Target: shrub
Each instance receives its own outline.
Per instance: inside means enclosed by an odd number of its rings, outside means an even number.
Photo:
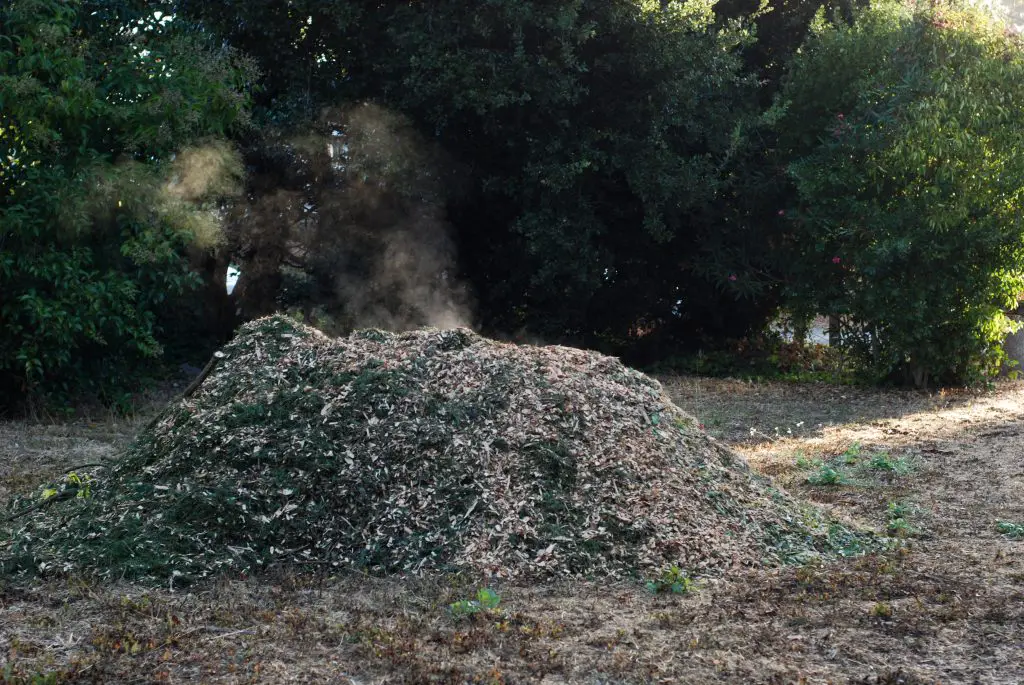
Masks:
[[[886,1],[856,12],[853,25],[817,23],[802,52],[795,57],[779,102],[768,115],[779,135],[777,158],[794,186],[793,206],[779,209],[788,229],[777,250],[789,305],[806,321],[818,311],[842,317],[842,343],[877,374],[917,383],[975,381],[999,369],[1002,339],[1014,326],[1005,314],[1024,290],[1024,233],[1021,221],[1024,158],[1018,152],[1024,144],[1024,55],[1019,38],[982,10]]]

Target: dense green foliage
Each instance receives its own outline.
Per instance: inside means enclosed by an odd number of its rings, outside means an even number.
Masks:
[[[478,323],[486,329],[509,332],[523,329],[554,339],[613,348],[636,343],[639,333],[687,328],[691,333],[714,321],[712,335],[739,321],[736,334],[749,329],[750,316],[725,321],[717,312],[736,301],[722,272],[711,274],[698,246],[724,229],[721,200],[730,193],[727,168],[740,124],[755,115],[756,83],[743,72],[739,51],[747,36],[740,26],[717,27],[710,3],[592,2],[545,3],[520,0],[493,0],[466,14],[465,3],[297,3],[284,8],[274,3],[182,3],[182,8],[250,51],[269,75],[260,100],[265,121],[296,123],[349,100],[371,98],[404,114],[442,148],[462,174],[457,193],[449,191],[447,219],[453,224],[461,274],[476,294]],[[266,36],[255,33],[254,22],[272,21],[275,29]]]
[[[722,19],[751,18],[758,38],[744,48],[744,57],[747,67],[763,79],[762,101],[767,104],[775,94],[793,56],[803,44],[815,17],[820,9],[824,9],[828,19],[847,24],[852,20],[854,8],[868,4],[862,0],[823,0],[816,2],[797,0],[720,0],[715,6],[715,11]]]
[[[0,7],[0,293],[0,387],[5,405],[20,398],[86,390],[111,399],[130,382],[126,375],[137,360],[159,355],[154,313],[165,301],[195,285],[183,250],[209,223],[208,217],[193,212],[189,197],[167,186],[168,163],[175,151],[201,137],[227,134],[245,110],[238,68],[230,54],[186,33],[184,24],[164,25],[140,2],[138,8],[80,1],[18,0]]]
[[[396,104],[436,128],[446,147],[470,163],[480,182],[471,207],[460,207],[460,236],[487,270],[474,276],[473,283],[490,281],[488,310],[508,313],[493,323],[504,326],[523,325],[542,333],[595,344],[603,337],[622,338],[665,324],[675,308],[700,312],[707,306],[680,293],[694,276],[692,260],[702,239],[715,229],[713,206],[723,187],[722,168],[728,158],[737,125],[750,110],[753,83],[740,72],[735,33],[713,31],[710,6],[672,4],[670,11],[643,10],[634,3],[567,3],[552,11],[540,3],[507,2],[439,42],[424,31],[414,37],[416,59],[390,68],[405,71],[401,89],[395,89]],[[483,81],[488,90],[469,89]]]
[[[902,375],[918,384],[970,380],[993,370],[1000,360],[1000,344],[1011,325],[1003,313],[1013,308],[1024,289],[1024,227],[1021,222],[1024,161],[1024,60],[1019,39],[980,11],[918,8],[896,3],[880,3],[859,13],[853,27],[820,24],[792,65],[775,125],[780,137],[778,153],[797,192],[784,218],[790,238],[782,251],[789,300],[798,315],[839,314],[843,322],[843,342],[882,375]]]
[[[111,399],[137,364],[207,335],[219,339],[237,322],[284,308],[349,327],[470,323],[486,334],[519,335],[604,349],[635,363],[651,362],[757,334],[781,308],[805,323],[814,314],[841,315],[845,344],[875,375],[920,383],[973,380],[996,368],[1011,309],[1024,287],[1018,194],[1023,185],[1020,41],[982,11],[884,1],[862,10],[856,0],[836,0],[812,22],[817,2],[603,0],[488,0],[472,6],[451,0],[423,3],[354,0],[94,1],[16,0],[0,9],[0,354],[0,389],[8,406],[25,396],[89,390]],[[244,274],[231,300],[224,293],[224,270],[232,261]]]

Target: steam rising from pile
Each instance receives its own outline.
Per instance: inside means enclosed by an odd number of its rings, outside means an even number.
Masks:
[[[220,213],[209,206],[222,198],[234,197],[240,194],[244,169],[239,153],[226,141],[210,141],[201,145],[193,146],[180,151],[173,162],[171,178],[163,186],[161,196],[162,205],[169,211],[190,218],[187,222],[181,221],[191,233],[193,248],[202,251],[214,250],[226,242]]]
[[[168,196],[188,202],[197,204],[214,198],[238,195],[240,181],[243,174],[242,164],[237,151],[225,141],[211,141],[204,144],[184,149],[176,155],[173,165],[173,175],[164,188]]]
[[[470,317],[465,290],[454,282],[455,250],[444,215],[444,190],[438,154],[400,117],[374,105],[365,104],[346,112],[344,134],[332,137],[329,149],[335,170],[344,176],[344,192],[338,203],[327,207],[332,231],[347,243],[363,246],[353,261],[336,275],[336,291],[354,325],[404,330],[428,325],[445,328],[469,325]]]
[[[453,178],[443,154],[419,135],[405,119],[376,105],[366,104],[323,112],[316,134],[287,139],[281,158],[268,160],[266,184],[236,221],[242,264],[241,296],[249,317],[285,308],[299,309],[323,328],[337,332],[366,326],[400,331],[426,326],[448,327],[467,326],[471,323],[470,297],[456,277],[456,252],[443,206]],[[289,275],[276,287],[283,266]]]

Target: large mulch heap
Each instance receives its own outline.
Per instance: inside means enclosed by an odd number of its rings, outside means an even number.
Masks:
[[[61,497],[10,522],[0,542],[0,572],[9,575],[72,571],[108,576],[189,580],[223,571],[252,571],[280,562],[387,574],[452,569],[508,578],[652,576],[675,564],[694,575],[712,575],[734,567],[799,561],[818,554],[857,551],[869,538],[828,520],[820,511],[798,502],[749,471],[740,457],[704,434],[693,418],[672,404],[657,382],[607,356],[571,348],[523,346],[493,342],[464,329],[394,334],[369,329],[335,340],[283,316],[249,322],[223,350],[221,360],[197,391],[166,409],[111,468],[97,471],[85,497]],[[12,502],[12,512],[32,504],[25,499]]]

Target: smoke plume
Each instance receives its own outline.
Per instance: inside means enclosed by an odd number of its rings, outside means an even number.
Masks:
[[[335,289],[347,317],[357,328],[365,326],[399,330],[428,326],[446,328],[471,325],[468,292],[456,282],[456,252],[444,214],[445,181],[440,154],[431,148],[402,118],[374,105],[364,104],[343,113],[344,129],[332,128],[330,148],[333,167],[343,178],[340,193],[322,208],[321,227],[349,250],[334,275]]]
[[[254,308],[250,300],[247,316],[269,313],[268,308],[298,310],[333,334],[367,326],[399,331],[426,326],[446,328],[471,325],[471,307],[467,289],[457,281],[456,250],[445,214],[445,199],[454,178],[443,154],[420,136],[404,118],[371,103],[324,111],[315,132],[287,138],[276,151],[265,152],[264,179],[249,182],[257,187],[244,213],[234,223],[242,273],[238,286],[244,301],[246,291],[264,293],[264,301]],[[276,303],[266,302],[266,292],[279,292]],[[252,281],[254,277],[263,281],[263,288]]]

